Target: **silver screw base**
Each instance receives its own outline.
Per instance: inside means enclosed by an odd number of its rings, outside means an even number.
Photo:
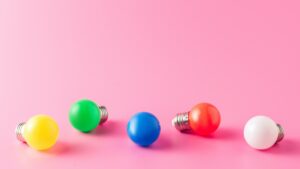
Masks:
[[[100,125],[107,121],[108,119],[108,112],[105,106],[99,106],[100,112],[101,114],[101,118],[99,124]]]
[[[277,124],[277,126],[279,130],[278,139],[277,137],[276,143],[277,143],[283,140],[284,136],[284,131],[283,127],[279,124]]]
[[[15,130],[15,133],[18,140],[24,143],[26,143],[26,142],[23,136],[22,137],[22,132],[23,128],[26,123],[25,122],[21,122],[23,123],[18,124]]]
[[[183,112],[185,113],[178,113],[172,120],[172,126],[173,126],[178,130],[182,132],[186,131],[191,129],[189,125],[188,112]]]

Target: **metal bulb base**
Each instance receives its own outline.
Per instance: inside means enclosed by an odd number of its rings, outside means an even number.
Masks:
[[[179,113],[173,118],[172,122],[172,126],[173,126],[178,130],[181,132],[188,131],[186,130],[191,130],[189,123],[189,113],[187,112],[183,112],[185,113]]]
[[[18,140],[24,143],[26,143],[26,141],[22,135],[22,132],[24,125],[27,123],[23,122],[21,123],[19,123],[16,128],[15,131],[16,136]]]
[[[101,125],[107,121],[108,119],[108,112],[105,106],[99,106],[101,116],[100,120],[99,125]]]
[[[276,143],[277,143],[283,140],[284,136],[284,131],[283,127],[279,124],[277,124],[277,126],[279,130],[278,137],[276,141]]]

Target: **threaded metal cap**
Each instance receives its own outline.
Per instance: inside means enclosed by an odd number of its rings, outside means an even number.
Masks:
[[[104,123],[108,120],[108,112],[105,106],[99,106],[101,116],[99,124],[100,125]]]
[[[283,140],[284,136],[284,131],[283,127],[279,124],[277,124],[277,126],[279,130],[278,137],[276,143],[277,143]]]
[[[178,113],[172,120],[172,126],[173,126],[178,130],[182,132],[186,131],[191,129],[189,125],[189,123],[188,112],[183,112],[185,113]]]
[[[15,131],[16,136],[18,140],[24,143],[26,143],[26,141],[22,135],[23,130],[22,132],[24,125],[27,123],[23,122],[21,123],[19,123],[16,128]]]

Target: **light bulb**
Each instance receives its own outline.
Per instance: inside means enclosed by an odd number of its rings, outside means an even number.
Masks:
[[[159,136],[160,132],[160,125],[158,120],[153,114],[146,112],[142,112],[135,114],[129,121],[127,127],[127,133],[130,139],[135,143],[141,146],[145,147],[149,146],[157,140]]]
[[[212,133],[219,127],[221,119],[220,114],[216,107],[211,104],[207,103],[202,103],[195,105],[189,112],[181,113],[177,114],[175,118],[173,118],[172,123],[173,126],[178,130],[183,132],[192,130],[194,133],[205,136],[209,135]]]
[[[17,139],[23,142],[28,144],[31,147],[37,150],[45,150],[50,148],[56,143],[59,133],[59,128],[56,122],[50,116],[46,115],[37,115],[32,117],[26,122],[21,123],[16,127],[16,131]]]
[[[282,140],[284,136],[284,132],[282,126],[276,123],[270,118],[266,116],[260,116],[262,115],[258,116],[255,116],[250,119],[246,124],[244,128],[244,137],[247,143],[253,148],[263,150],[263,149],[267,149],[271,147],[276,143]]]
[[[69,114],[69,119],[73,127],[78,130],[86,133],[91,131],[97,127],[98,125],[102,124],[107,121],[108,117],[108,113],[105,107],[103,106],[99,106],[94,102],[90,100],[80,100],[78,101],[72,105]]]

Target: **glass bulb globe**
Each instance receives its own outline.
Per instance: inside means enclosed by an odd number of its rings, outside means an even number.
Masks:
[[[24,139],[23,141],[25,142],[31,147],[37,150],[45,150],[50,148],[56,143],[59,133],[59,128],[56,122],[50,116],[46,115],[36,115],[31,118],[25,123],[21,123],[21,134]]]
[[[267,149],[271,147],[277,142],[283,139],[283,131],[280,125],[276,124],[272,119],[266,116],[254,116],[247,122],[244,128],[244,137],[247,143],[253,148],[263,150],[263,149]]]

